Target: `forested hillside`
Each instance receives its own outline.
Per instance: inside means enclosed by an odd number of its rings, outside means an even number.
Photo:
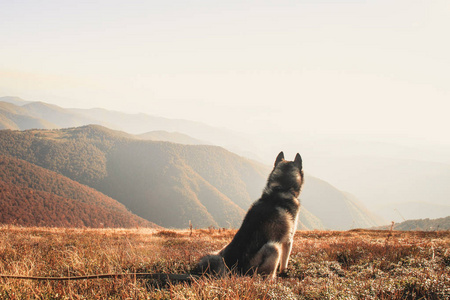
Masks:
[[[31,130],[23,132],[9,131],[2,131],[0,143],[2,152],[11,155],[57,172],[81,183],[86,184],[118,200],[140,216],[164,226],[187,227],[190,219],[194,225],[199,227],[216,226],[238,226],[244,214],[244,210],[237,205],[189,167],[178,155],[184,146],[170,143],[141,141],[127,134],[109,130],[99,126],[85,126],[85,127],[51,131],[39,130]],[[245,194],[239,197],[250,203],[250,197]]]
[[[14,223],[19,225],[30,226],[97,227],[134,227],[138,226],[151,227],[159,227],[154,224],[131,213],[123,205],[95,190],[56,173],[13,157],[0,155],[0,223]]]
[[[220,147],[201,145],[184,145],[172,143],[140,140],[135,136],[94,125],[57,130],[0,131],[0,153],[16,157],[56,172],[95,189],[122,203],[135,214],[164,227],[186,228],[190,220],[195,227],[217,226],[222,227],[239,227],[243,217],[250,204],[259,197],[265,184],[270,168],[232,153]],[[344,229],[381,225],[369,215],[354,204],[350,198],[330,185],[311,177],[307,176],[301,199],[303,206],[300,220],[302,228],[317,228]]]

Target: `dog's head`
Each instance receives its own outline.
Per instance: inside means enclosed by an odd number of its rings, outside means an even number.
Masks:
[[[274,168],[269,176],[268,183],[268,188],[272,190],[276,190],[289,191],[293,193],[295,197],[299,196],[304,179],[304,175],[302,165],[302,160],[301,155],[297,153],[294,161],[288,161],[284,159],[284,153],[280,152],[277,157],[274,164]]]

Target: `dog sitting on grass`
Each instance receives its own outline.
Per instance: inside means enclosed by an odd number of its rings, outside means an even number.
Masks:
[[[297,153],[294,161],[285,161],[283,152],[280,152],[275,161],[273,169],[268,178],[267,184],[260,199],[253,203],[246,215],[240,228],[230,243],[217,253],[205,256],[199,262],[194,271],[199,274],[209,274],[222,276],[230,272],[246,275],[257,273],[274,279],[278,270],[283,274],[287,271],[288,260],[292,249],[293,239],[297,226],[300,204],[299,197],[304,179],[301,156]]]

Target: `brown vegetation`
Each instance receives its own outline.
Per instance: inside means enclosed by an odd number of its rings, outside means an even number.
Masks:
[[[47,170],[27,162],[10,156],[0,155],[0,224],[13,224],[25,226],[90,227],[158,227],[158,226],[131,213],[121,204],[115,200],[91,188],[74,181],[55,172]]]
[[[279,278],[274,281],[268,281],[260,277],[246,277],[232,276],[219,279],[201,278],[189,284],[184,283],[161,285],[156,282],[135,278],[131,275],[125,278],[54,282],[8,279],[0,279],[0,299],[40,299],[207,299],[447,299],[450,295],[450,232],[400,232],[355,230],[343,232],[323,231],[297,231],[290,261],[289,278]],[[143,229],[67,229],[28,228],[5,226],[0,228],[0,274],[39,276],[70,276],[108,273],[160,272],[169,273],[188,273],[203,254],[220,248],[232,239],[234,231],[210,229],[187,231]]]

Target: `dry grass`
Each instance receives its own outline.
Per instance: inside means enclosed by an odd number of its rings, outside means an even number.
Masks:
[[[268,281],[260,277],[245,277],[233,276],[219,279],[201,278],[191,283],[161,285],[156,282],[130,277],[125,278],[54,282],[8,279],[0,279],[0,299],[309,299],[450,299],[450,232],[401,232],[373,231],[357,230],[343,232],[321,231],[301,231],[296,234],[289,270],[289,278]],[[39,276],[73,276],[106,273],[161,272],[168,273],[187,273],[193,268],[197,260],[206,252],[219,249],[233,238],[234,230],[200,230],[188,231],[137,229],[79,229],[23,228],[11,226],[0,227],[0,274]]]

